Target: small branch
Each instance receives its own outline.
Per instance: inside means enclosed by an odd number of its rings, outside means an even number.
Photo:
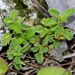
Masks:
[[[66,55],[62,57],[63,59],[70,58],[75,56],[75,53],[67,55]]]

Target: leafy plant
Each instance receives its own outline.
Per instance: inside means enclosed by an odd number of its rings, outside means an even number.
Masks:
[[[22,17],[24,18],[18,16],[18,12],[17,10],[13,10],[10,15],[9,17],[5,17],[4,22],[4,23],[8,25],[9,30],[13,32],[9,32],[5,33],[3,37],[2,38],[2,45],[4,46],[8,44],[9,44],[9,49],[7,51],[7,55],[9,59],[10,60],[14,60],[14,65],[17,70],[18,70],[22,69],[22,65],[25,65],[25,63],[23,63],[21,59],[23,58],[24,53],[28,52],[26,51],[31,51],[33,52],[36,59],[38,63],[42,64],[44,59],[44,55],[49,53],[49,51],[53,48],[57,49],[58,48],[60,44],[60,40],[67,39],[67,40],[71,40],[73,37],[73,36],[69,29],[65,29],[61,26],[63,22],[67,22],[67,18],[73,14],[74,12],[75,14],[75,9],[69,9],[65,11],[61,16],[59,12],[60,11],[58,11],[55,9],[49,9],[50,14],[54,16],[50,18],[44,18],[40,21],[41,23],[41,25],[37,25],[33,26],[27,25],[23,22],[25,19],[25,17]]]
[[[6,62],[3,58],[0,57],[0,75],[4,75],[7,71],[8,70],[8,66]]]
[[[53,67],[46,67],[41,69],[37,74],[38,75],[71,75],[70,71],[60,67],[55,66]]]

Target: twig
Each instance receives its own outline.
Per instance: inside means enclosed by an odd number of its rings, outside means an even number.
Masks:
[[[70,58],[75,56],[75,53],[71,54],[61,57],[64,59],[69,58]]]

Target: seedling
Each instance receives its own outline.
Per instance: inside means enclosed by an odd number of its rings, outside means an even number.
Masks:
[[[22,59],[24,54],[28,51],[29,51],[29,50],[33,52],[36,59],[39,64],[42,64],[44,59],[44,55],[48,54],[53,48],[57,49],[58,48],[60,44],[60,40],[67,39],[67,40],[71,40],[73,38],[73,34],[70,31],[70,29],[65,29],[62,27],[62,23],[64,22],[68,22],[67,19],[70,16],[74,13],[75,13],[75,9],[69,9],[62,13],[64,14],[60,15],[59,11],[58,11],[55,9],[50,9],[48,10],[49,12],[53,17],[49,18],[44,18],[40,21],[41,23],[41,25],[36,25],[34,26],[28,25],[22,22],[26,19],[25,18],[24,16],[23,18],[18,16],[18,12],[17,10],[13,10],[10,15],[9,17],[5,17],[4,22],[8,27],[10,31],[11,29],[12,31],[12,33],[10,32],[5,33],[2,38],[2,45],[5,46],[8,44],[9,44],[9,49],[7,51],[7,55],[9,60],[14,60],[14,65],[17,70],[18,70],[22,69],[22,65],[25,65],[25,63],[23,63],[21,59]]]

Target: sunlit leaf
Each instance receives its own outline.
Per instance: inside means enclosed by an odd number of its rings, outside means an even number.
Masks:
[[[0,72],[2,72],[1,75],[3,75],[7,72],[8,68],[8,66],[6,62],[3,58],[0,57]]]
[[[48,11],[52,16],[57,17],[60,15],[59,11],[55,9],[49,9]]]
[[[42,64],[43,60],[44,59],[42,54],[38,53],[36,54],[35,55],[36,59],[39,64]]]
[[[26,38],[31,38],[35,33],[34,29],[29,29],[31,30],[26,31]]]
[[[12,10],[11,15],[10,13],[10,17],[13,19],[16,19],[18,15],[18,11],[16,10]]]
[[[11,34],[8,32],[4,34],[2,38],[2,42],[1,40],[3,46],[7,45],[7,43],[8,45],[11,39]]]
[[[67,9],[69,10],[64,11],[63,15],[68,18],[69,17],[73,14],[75,13],[75,8],[70,8],[72,9]]]

